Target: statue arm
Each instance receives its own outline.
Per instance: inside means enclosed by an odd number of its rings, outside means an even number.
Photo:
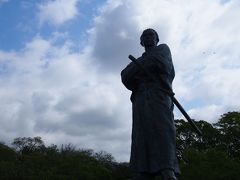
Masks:
[[[132,62],[126,67],[126,68],[121,71],[121,78],[122,82],[125,86],[128,89],[132,91],[133,91],[136,85],[136,78],[135,80],[136,75],[139,71],[138,67]]]
[[[161,74],[170,74],[171,71],[173,66],[172,61],[171,53],[169,48],[166,44],[162,44],[158,46],[158,50],[147,58],[144,65],[147,70],[148,68],[150,72],[157,72]]]

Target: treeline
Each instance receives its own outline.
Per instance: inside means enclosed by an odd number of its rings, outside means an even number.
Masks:
[[[45,146],[44,143],[40,137],[23,137],[23,138],[15,138],[12,144],[13,148],[9,147],[3,143],[0,143],[0,179],[10,179],[23,180],[28,179],[51,180],[57,179],[66,180],[110,180],[114,179],[119,180],[123,179],[128,176],[132,175],[126,163],[117,163],[112,155],[104,151],[96,152],[90,149],[77,149],[73,144],[62,145],[60,149],[55,145]]]
[[[24,179],[43,179],[90,180],[125,180],[134,176],[130,170],[127,163],[118,163],[111,154],[103,151],[99,152],[95,152],[92,150],[78,149],[72,144],[63,145],[59,148],[55,145],[46,146],[40,137],[25,137],[13,139],[12,148],[0,142],[0,179],[15,179],[19,180]],[[197,135],[188,123],[183,120],[175,120],[177,131],[177,154],[180,164],[182,173],[180,179],[185,180],[240,180],[240,112],[230,112],[222,115],[217,123],[211,124],[202,120],[196,123],[203,133],[201,137]]]
[[[190,124],[181,120],[176,120],[177,134],[177,154],[180,161],[181,169],[182,172],[181,179],[184,180],[240,180],[240,112],[229,112],[222,115],[217,123],[211,124],[205,121],[200,121],[196,122],[197,126],[202,130],[203,134],[201,137],[196,134],[190,126]]]

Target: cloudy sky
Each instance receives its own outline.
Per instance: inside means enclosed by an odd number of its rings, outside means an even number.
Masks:
[[[71,143],[81,148],[90,148],[96,151],[104,150],[112,154],[119,161],[128,161],[130,149],[131,125],[131,104],[129,100],[130,92],[121,84],[120,72],[129,62],[127,55],[141,56],[143,49],[139,43],[139,36],[144,29],[151,27],[158,31],[161,43],[167,43],[171,49],[176,72],[176,77],[173,85],[176,97],[185,108],[192,118],[198,120],[202,119],[212,123],[217,121],[221,114],[240,109],[240,80],[240,20],[240,0],[234,0],[107,0],[0,0],[0,140],[9,143],[16,137],[26,137],[41,136],[46,144],[62,144]],[[175,118],[182,118],[181,114],[175,108]]]

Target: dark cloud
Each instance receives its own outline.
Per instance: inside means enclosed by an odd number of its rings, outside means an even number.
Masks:
[[[69,114],[65,114],[65,118],[64,121],[52,121],[50,118],[49,121],[45,115],[41,120],[37,121],[35,125],[36,129],[40,130],[41,131],[63,131],[70,135],[79,136],[91,134],[94,135],[100,134],[109,130],[114,129],[121,127],[121,125],[118,120],[117,115],[118,114],[109,114],[105,112],[101,109],[88,109],[88,110],[81,112],[73,113]]]
[[[129,61],[127,57],[131,53],[135,54],[140,48],[141,50],[139,39],[140,31],[138,35],[138,33],[136,21],[132,18],[131,13],[131,9],[127,6],[122,4],[112,10],[107,11],[96,24],[97,28],[95,29],[94,40],[93,55],[99,62],[101,66],[102,70],[113,71],[118,71],[124,67]]]
[[[97,109],[93,110],[89,109],[89,110],[82,112],[69,115],[68,120],[63,127],[67,127],[69,128],[65,131],[68,133],[74,135],[86,135],[88,134],[97,135],[107,131],[111,129],[117,129],[120,125],[116,118],[115,119],[116,114],[113,114],[109,115],[102,110],[101,109]]]
[[[32,96],[32,101],[33,107],[35,112],[41,114],[43,112],[48,110],[50,106],[50,102],[53,98],[46,92],[34,92]]]

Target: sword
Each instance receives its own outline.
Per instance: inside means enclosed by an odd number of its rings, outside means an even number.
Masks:
[[[173,102],[184,116],[190,124],[194,129],[199,136],[202,136],[202,132],[201,131],[196,125],[194,122],[187,113],[178,101],[174,96],[175,94],[171,91],[161,88],[159,89],[164,92],[170,96],[171,96]],[[135,64],[148,76],[154,81],[158,82],[156,78],[148,71],[138,62],[136,58],[135,58],[131,55],[129,55],[128,58]]]

